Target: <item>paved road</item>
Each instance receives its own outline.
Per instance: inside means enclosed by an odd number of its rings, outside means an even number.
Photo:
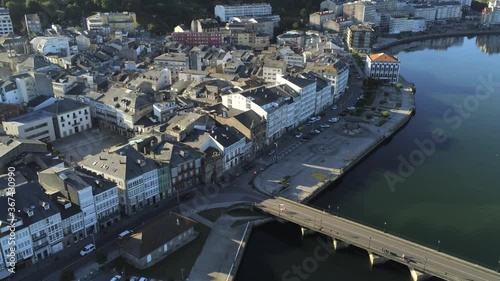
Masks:
[[[455,281],[459,280],[490,281],[500,280],[500,274],[488,269],[417,244],[383,232],[339,217],[335,215],[289,200],[279,197],[265,200],[257,204],[263,211],[329,236],[368,250],[370,252],[407,265],[414,269],[446,280]],[[401,256],[409,257],[409,262]]]

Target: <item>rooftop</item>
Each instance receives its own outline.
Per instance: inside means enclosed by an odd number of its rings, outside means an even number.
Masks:
[[[399,62],[399,60],[394,56],[383,53],[378,53],[376,54],[370,54],[369,57],[372,61],[383,62]]]
[[[90,107],[86,104],[82,103],[72,100],[68,99],[63,99],[57,101],[53,104],[43,108],[40,110],[58,115],[63,114],[77,110],[86,108]]]

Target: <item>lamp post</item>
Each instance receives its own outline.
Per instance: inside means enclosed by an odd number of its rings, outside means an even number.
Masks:
[[[184,280],[184,268],[181,268],[181,280]]]
[[[388,223],[384,222],[384,233],[386,233],[387,224]]]
[[[498,272],[500,271],[500,259],[499,262],[497,269],[497,273]]]
[[[437,245],[437,250],[439,253],[440,244],[440,240],[436,241],[438,242]]]
[[[339,206],[337,206],[337,217],[339,217]]]
[[[328,212],[330,215],[331,211],[330,213],[330,207],[332,206],[328,205]]]

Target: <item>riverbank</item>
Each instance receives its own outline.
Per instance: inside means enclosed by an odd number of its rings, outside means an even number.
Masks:
[[[475,30],[459,31],[444,33],[429,34],[417,36],[413,36],[411,37],[388,42],[380,45],[375,44],[372,49],[373,53],[381,52],[385,50],[398,45],[405,44],[413,42],[426,40],[430,39],[434,39],[450,37],[475,36],[486,35],[500,35],[500,28],[495,30]]]
[[[403,86],[400,93],[393,89],[395,93],[391,94],[399,99],[385,98],[385,92],[379,92],[377,100],[381,100],[379,106],[390,114],[389,118],[374,122],[368,122],[348,116],[341,122],[336,123],[330,128],[295,150],[293,154],[286,155],[278,164],[273,165],[259,175],[254,180],[254,186],[261,191],[271,195],[281,196],[299,202],[306,202],[318,195],[326,187],[335,182],[399,130],[410,120],[415,108],[414,96],[409,87],[413,85],[402,79]]]

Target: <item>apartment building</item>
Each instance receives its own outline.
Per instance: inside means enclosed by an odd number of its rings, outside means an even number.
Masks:
[[[371,27],[362,25],[354,25],[347,28],[347,43],[350,50],[355,50],[361,52],[370,52],[372,46],[375,39],[375,35],[374,31]]]
[[[41,109],[43,111],[51,114],[55,117],[54,121],[56,138],[61,138],[75,134],[92,128],[90,109],[89,105],[68,99],[64,99],[62,100],[58,100],[53,104]]]
[[[357,1],[353,2],[343,3],[343,16],[347,17],[351,17],[359,23],[368,24],[368,23],[373,24],[377,24],[377,14],[375,5],[369,1]]]
[[[36,140],[45,141],[52,141],[56,139],[55,129],[54,128],[53,119],[54,115],[46,112],[38,111],[35,111],[22,115],[16,117],[10,118],[3,122],[4,129],[6,134],[10,136],[14,136],[19,138]]]
[[[495,25],[500,24],[500,8],[484,8],[481,15],[481,23],[486,24],[490,24]]]
[[[238,46],[249,47],[255,49],[262,50],[270,45],[270,39],[269,34],[255,32],[251,32],[238,30],[231,30],[231,42]]]
[[[164,123],[162,122],[166,122],[171,118],[176,115],[177,110],[179,109],[179,105],[173,100],[170,100],[162,102],[156,103],[153,106],[153,112],[154,116],[156,116],[158,121]]]
[[[275,85],[278,74],[279,75],[286,75],[286,61],[268,60],[264,62],[262,74],[263,72],[263,79],[267,82]]]
[[[39,34],[43,31],[42,28],[40,19],[38,15],[39,14],[25,14],[24,17],[23,24],[28,34],[33,35]]]
[[[423,18],[416,18],[401,16],[393,16],[390,18],[389,29],[389,34],[398,34],[402,32],[421,32],[425,30],[426,28],[426,20]]]
[[[413,6],[413,13],[414,17],[419,18],[423,18],[428,22],[432,22],[436,20],[436,13],[437,9],[435,6],[422,4],[424,5],[417,5]]]
[[[136,14],[132,12],[107,12],[105,13],[98,13],[94,15],[90,16],[86,18],[86,22],[87,30],[102,33],[126,32],[130,32],[136,29],[139,25],[136,19]]]
[[[157,67],[162,69],[167,68],[170,72],[172,82],[178,81],[178,75],[179,71],[189,70],[190,63],[189,56],[183,53],[166,53],[154,58],[154,62]]]
[[[159,200],[158,173],[158,165],[152,160],[147,158],[134,148],[131,144],[128,144],[109,151],[86,157],[80,164],[82,168],[117,184],[118,190],[120,210],[126,214],[131,215],[144,208],[155,203]]]
[[[300,108],[299,116],[297,121],[301,123],[312,116],[317,112],[316,107],[317,91],[317,84],[315,80],[306,79],[302,77],[298,76],[285,76],[279,75],[276,82],[278,84],[283,84],[289,87],[298,93],[299,97],[295,99],[295,100]]]
[[[58,37],[46,37],[40,36],[42,37],[36,37],[31,40],[30,43],[35,51],[37,53],[44,56],[52,55],[56,54],[62,57],[70,56],[71,52],[69,44],[70,38],[62,36]]]
[[[385,80],[392,84],[398,83],[399,77],[400,66],[400,62],[398,58],[394,56],[383,53],[376,54],[371,54],[366,57],[365,68],[365,72],[367,76],[377,79]]]
[[[337,18],[330,20],[326,21],[323,25],[324,30],[333,31],[337,32],[340,38],[345,38],[347,34],[346,33],[347,28],[355,23],[354,22],[354,21],[347,19],[349,18],[343,17],[337,17]]]
[[[319,29],[323,29],[323,24],[329,20],[331,20],[337,17],[336,12],[332,11],[319,11],[321,12],[316,12],[309,15],[309,24],[311,28]]]
[[[4,35],[6,34],[13,33],[13,28],[12,21],[10,16],[9,9],[4,7],[0,7],[0,35]]]
[[[347,88],[347,84],[349,75],[349,68],[348,64],[339,60],[335,61],[325,60],[326,61],[320,60],[314,63],[308,63],[306,69],[331,81],[332,83],[333,100],[335,101],[339,99],[345,92]]]
[[[248,150],[252,146],[250,141],[248,147],[245,136],[240,133],[235,129],[228,126],[224,126],[220,127],[214,127],[209,133],[209,140],[202,149],[202,151],[206,150],[209,146],[215,148],[221,152],[224,158],[224,167],[223,171],[227,171],[233,168],[244,160],[246,155],[249,151]]]
[[[316,91],[315,98],[316,102],[315,107],[315,115],[319,114],[326,109],[332,105],[334,100],[334,94],[332,81],[316,73],[311,71],[312,72],[305,72],[300,74],[300,77],[312,81],[316,81]]]
[[[214,13],[216,17],[219,17],[221,22],[228,22],[232,17],[251,16],[260,16],[271,15],[272,11],[271,5],[267,3],[257,3],[255,4],[251,4],[229,5],[216,5],[214,9]]]
[[[436,20],[457,19],[461,18],[462,14],[462,5],[457,1],[452,1],[448,2],[443,2],[435,3],[436,9]]]
[[[248,16],[241,17],[233,17],[226,25],[226,29],[230,31],[235,30],[239,30],[267,34],[270,38],[274,38],[275,21],[273,17],[265,16],[256,16],[252,17]]]

